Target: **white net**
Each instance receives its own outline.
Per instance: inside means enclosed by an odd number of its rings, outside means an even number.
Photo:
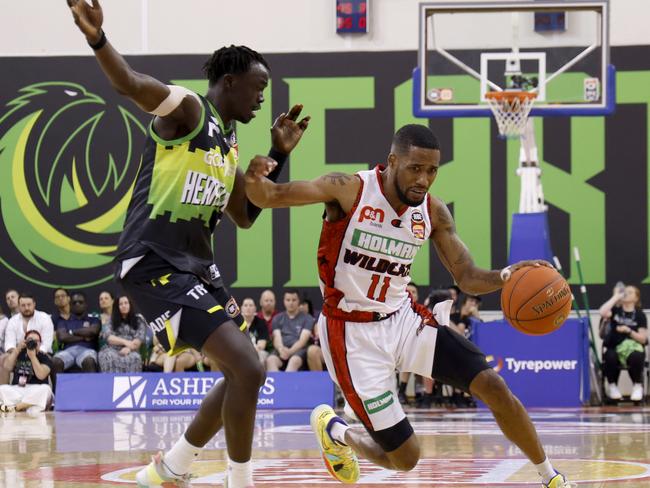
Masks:
[[[507,90],[498,92],[487,92],[486,97],[497,123],[498,129],[500,134],[505,137],[518,137],[524,132],[527,120],[535,100],[536,94],[519,90]]]

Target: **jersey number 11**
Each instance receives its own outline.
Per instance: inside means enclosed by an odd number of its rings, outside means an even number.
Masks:
[[[371,279],[371,283],[367,293],[367,297],[372,300],[384,303],[386,300],[386,295],[388,290],[390,286],[391,277],[384,277],[382,286],[378,297],[375,298],[375,293],[381,277],[377,274],[373,274]]]

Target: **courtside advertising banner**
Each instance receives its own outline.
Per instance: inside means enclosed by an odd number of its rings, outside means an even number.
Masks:
[[[504,320],[484,323],[474,323],[474,341],[486,355],[489,363],[504,379],[510,388],[526,407],[578,407],[588,400],[590,395],[587,329],[582,321],[570,318],[559,330],[544,336],[530,336],[517,331]]]
[[[213,386],[224,379],[220,373],[149,373],[117,374],[104,373],[92,374],[72,374],[58,375],[55,409],[59,411],[156,410],[197,410],[203,399]],[[334,395],[334,386],[327,373],[315,372],[298,372],[296,373],[268,373],[264,384],[260,389],[258,400],[258,409],[310,409],[322,403],[333,405]]]

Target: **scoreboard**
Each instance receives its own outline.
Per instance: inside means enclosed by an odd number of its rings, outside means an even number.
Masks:
[[[369,0],[336,0],[336,7],[337,33],[368,33],[368,6]]]

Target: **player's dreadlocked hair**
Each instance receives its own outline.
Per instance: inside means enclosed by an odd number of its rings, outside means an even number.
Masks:
[[[240,74],[248,71],[252,63],[257,62],[270,69],[268,63],[261,54],[245,46],[241,46],[229,45],[231,46],[221,48],[213,53],[203,66],[203,70],[209,81],[209,86],[215,85],[220,78],[226,74]]]

